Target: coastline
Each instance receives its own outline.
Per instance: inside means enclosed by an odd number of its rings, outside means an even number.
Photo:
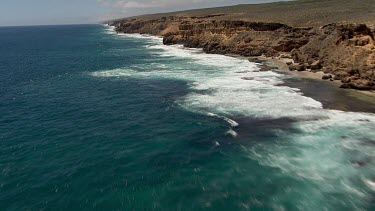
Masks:
[[[358,112],[362,112],[375,113],[375,91],[366,91],[354,89],[344,89],[339,87],[344,83],[338,80],[331,81],[322,79],[323,75],[326,75],[321,71],[317,72],[303,71],[290,71],[287,62],[294,61],[291,59],[285,58],[265,57],[267,56],[249,57],[243,56],[236,54],[228,53],[230,54],[217,54],[231,57],[247,59],[250,62],[261,62],[264,66],[265,71],[270,71],[272,70],[283,74],[290,75],[294,78],[303,80],[295,83],[284,82],[289,86],[293,88],[299,88],[303,94],[316,100],[322,103],[325,109]],[[329,97],[315,88],[318,86],[325,86],[324,92],[335,92],[338,96],[329,95]],[[163,37],[163,36],[144,33],[143,35],[159,37]],[[115,30],[115,27],[109,26],[111,30]],[[200,48],[187,47],[187,48],[198,49],[202,49]],[[125,34],[134,34],[135,33],[124,33]],[[203,53],[209,54],[203,50]],[[308,83],[308,87],[304,85]],[[257,61],[250,61],[256,59]]]
[[[19,29],[2,29],[0,36],[5,48],[0,48],[2,53],[0,78],[4,79],[2,86],[0,122],[4,123],[0,132],[2,177],[0,188],[0,210],[55,209],[78,210],[155,210],[276,210],[372,210],[375,191],[375,113],[363,113],[371,110],[369,104],[346,95],[351,91],[333,86],[331,82],[294,76],[292,72],[279,69],[273,61],[228,54],[210,54],[196,48],[186,48],[182,45],[164,46],[160,37],[136,34],[119,34],[100,25],[87,26],[39,27],[24,29],[21,34]]]
[[[375,113],[375,91],[367,91],[352,89],[344,89],[339,87],[344,83],[338,80],[331,81],[322,79],[324,73],[320,71],[319,72],[301,71],[290,71],[287,64],[291,60],[285,59],[266,57],[256,57],[267,65],[271,67],[278,67],[275,71],[279,72],[283,74],[292,75],[294,78],[302,80],[300,84],[304,84],[309,83],[311,87],[306,87],[306,89],[302,90],[303,94],[319,101],[323,103],[324,108],[329,109],[340,110],[344,111],[365,112]],[[332,91],[338,94],[338,96],[332,97],[327,98],[324,93],[320,93],[316,86],[324,86],[330,90],[325,89],[325,91]],[[299,84],[289,84],[286,82],[287,85],[292,85],[299,86]],[[295,87],[298,88],[303,88],[301,87]]]
[[[340,9],[345,11],[359,4],[353,0],[332,0],[328,5],[326,1],[311,1],[297,0],[299,1],[253,5],[243,5],[234,12],[231,7],[224,7],[223,10],[214,8],[201,10],[194,10],[132,17],[107,21],[108,24],[115,27],[116,32],[148,34],[163,36],[163,43],[167,45],[179,44],[193,48],[203,48],[205,53],[227,55],[234,54],[246,57],[256,57],[263,56],[273,58],[288,58],[294,62],[288,63],[290,69],[300,71],[309,70],[313,72],[322,71],[326,74],[325,78],[341,81],[341,87],[346,89],[367,90],[375,91],[375,26],[371,20],[375,15],[361,12],[368,9],[375,4],[362,5],[351,14],[341,15],[334,12]],[[307,73],[300,73],[301,77],[319,77],[311,76]],[[319,15],[314,11],[309,11],[310,7],[320,10]],[[361,93],[374,96],[374,92],[361,92]],[[312,16],[305,16],[311,12]]]

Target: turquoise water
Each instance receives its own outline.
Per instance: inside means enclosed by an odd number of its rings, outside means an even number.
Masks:
[[[163,46],[160,38],[137,35],[117,35],[108,27],[97,25],[78,26],[12,27],[0,29],[0,210],[292,210],[375,210],[375,114],[324,110],[321,103],[284,84],[289,76],[273,71],[259,71],[260,65],[243,59],[204,54],[199,50],[185,49],[180,46]]]

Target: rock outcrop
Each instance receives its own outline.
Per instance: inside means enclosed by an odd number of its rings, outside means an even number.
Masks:
[[[319,28],[316,30],[316,34],[310,38],[308,43],[300,48],[297,48],[292,51],[292,57],[295,62],[300,63],[306,63],[311,64],[311,68],[313,71],[322,70],[326,73],[334,74],[334,80],[340,80],[344,83],[343,88],[349,88],[365,90],[375,89],[375,58],[374,31],[364,24],[331,24]],[[316,67],[318,60],[321,66],[320,67]]]

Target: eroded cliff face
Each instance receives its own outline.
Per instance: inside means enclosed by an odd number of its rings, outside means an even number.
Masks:
[[[342,87],[366,90],[375,90],[375,53],[374,30],[363,24],[331,24],[319,27],[293,27],[280,23],[271,23],[244,21],[238,20],[212,19],[212,17],[175,17],[171,16],[153,20],[131,19],[112,22],[118,32],[127,33],[140,33],[164,36],[163,42],[167,45],[182,44],[187,47],[202,48],[206,53],[229,54],[236,54],[246,56],[289,57],[295,62],[289,65],[291,70],[304,71],[322,71],[333,75],[325,78],[333,80],[341,80],[343,83]]]
[[[341,80],[343,83],[342,88],[350,88],[366,90],[375,89],[375,56],[374,33],[370,28],[363,24],[351,24],[347,25],[337,24],[329,24],[318,29],[318,32],[315,36],[311,37],[308,43],[300,48],[292,50],[292,57],[295,62],[312,64],[315,61],[319,61],[320,65],[319,69],[323,70],[326,73],[332,74],[334,80]]]

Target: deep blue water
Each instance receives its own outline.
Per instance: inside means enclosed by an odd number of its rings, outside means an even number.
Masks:
[[[198,50],[184,49],[178,46],[163,46],[159,38],[136,35],[116,35],[106,27],[98,25],[68,26],[7,27],[0,30],[0,210],[264,210],[375,210],[375,182],[374,141],[375,115],[368,113],[343,112],[323,109],[321,103],[298,91],[282,84],[289,77],[273,71],[259,72],[257,64],[240,59],[216,55],[206,55]]]

